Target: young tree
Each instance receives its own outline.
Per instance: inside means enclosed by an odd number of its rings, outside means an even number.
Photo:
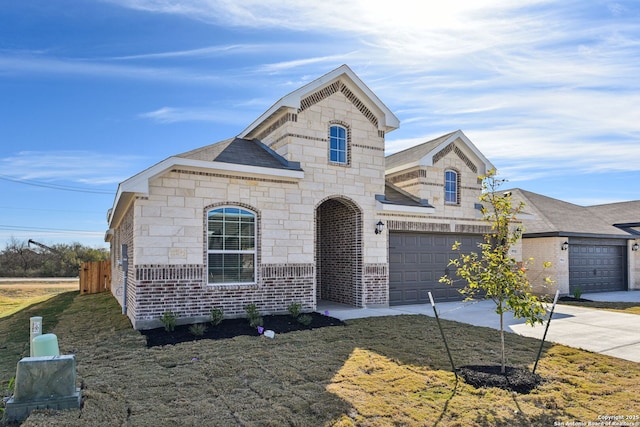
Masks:
[[[521,202],[515,207],[510,193],[501,194],[496,191],[504,181],[496,178],[496,170],[491,170],[483,177],[483,192],[480,199],[483,204],[482,212],[485,221],[491,223],[491,232],[484,235],[484,243],[479,245],[480,253],[460,254],[458,258],[450,261],[449,265],[457,268],[456,275],[468,283],[460,292],[470,299],[477,296],[482,296],[493,301],[496,305],[495,312],[500,316],[501,358],[501,372],[505,373],[506,360],[504,334],[504,312],[513,312],[514,317],[525,319],[527,324],[533,325],[543,322],[546,312],[543,301],[531,293],[531,287],[527,277],[525,264],[519,262],[509,254],[510,248],[522,237],[522,229],[513,225],[525,205]],[[444,276],[439,282],[453,284],[454,280],[451,276]],[[459,251],[461,243],[455,242],[453,249]],[[551,282],[546,277],[545,282]]]

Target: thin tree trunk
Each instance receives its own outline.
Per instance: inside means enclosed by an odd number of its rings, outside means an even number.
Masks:
[[[501,309],[500,314],[500,324],[501,346],[501,373],[504,374],[505,372],[505,363],[506,365],[505,358],[505,342],[504,337],[503,316],[503,312]]]

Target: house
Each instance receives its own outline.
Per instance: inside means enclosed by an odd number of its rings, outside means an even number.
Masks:
[[[494,167],[460,130],[385,157],[385,136],[399,127],[399,120],[346,64],[281,98],[237,136],[165,159],[119,184],[113,207],[109,210],[106,240],[111,244],[112,291],[137,330],[160,326],[159,317],[168,310],[177,314],[179,324],[206,320],[212,307],[221,307],[227,317],[243,317],[246,304],[254,303],[263,314],[284,312],[291,303],[300,303],[305,311],[315,310],[319,301],[326,300],[361,308],[426,302],[430,290],[438,300],[460,299],[457,290],[437,282],[448,270],[452,242],[461,240],[464,249],[473,247],[488,230],[476,205],[482,188],[478,177]]]
[[[533,283],[535,292],[553,294],[558,288],[561,295],[584,293],[633,290],[640,289],[640,253],[637,248],[640,237],[640,201],[607,204],[584,207],[520,189],[511,189],[513,200],[524,202],[527,215],[521,217],[524,229],[522,247],[523,259],[534,258],[536,262],[529,268],[529,276]],[[549,289],[545,287],[542,280],[543,276],[549,276],[556,282],[554,288]],[[543,261],[551,261],[552,267],[548,269],[542,269]]]

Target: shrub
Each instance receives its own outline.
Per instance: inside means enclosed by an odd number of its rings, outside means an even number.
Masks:
[[[207,329],[207,328],[206,324],[202,323],[197,323],[199,324],[193,324],[189,327],[189,331],[192,335],[197,336],[202,336],[206,333]]]
[[[220,324],[223,319],[224,315],[224,311],[223,308],[217,308],[215,307],[211,309],[210,314],[210,321],[213,326]]]
[[[300,303],[291,303],[288,307],[287,309],[291,317],[296,318],[296,320],[301,313],[301,309],[302,307]]]
[[[171,332],[175,330],[176,322],[176,316],[173,312],[169,311],[167,311],[163,313],[163,314],[160,318],[161,323],[163,324],[165,329],[167,332]]]
[[[575,288],[573,292],[573,295],[575,299],[581,299],[582,294],[582,290],[579,288]]]
[[[298,317],[297,320],[299,323],[305,326],[309,326],[311,323],[313,319],[309,314],[303,314]]]
[[[258,310],[256,304],[252,303],[244,307],[250,326],[254,328],[258,327],[263,325],[263,319]]]

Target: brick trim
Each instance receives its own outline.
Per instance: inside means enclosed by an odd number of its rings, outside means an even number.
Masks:
[[[297,114],[288,112],[273,123],[256,135],[255,139],[261,140],[265,137],[273,132],[285,124],[289,122],[297,122]],[[267,122],[273,115],[266,120]]]
[[[298,114],[315,104],[327,98],[336,92],[340,91],[377,129],[378,127],[378,120],[374,113],[366,107],[363,101],[358,98],[342,81],[339,80],[321,89],[302,99],[300,103],[300,107],[298,110]]]
[[[472,234],[487,234],[491,233],[491,226],[476,224],[455,224],[443,223],[427,223],[412,221],[387,220],[387,227],[389,231],[408,231],[423,232],[444,233],[453,234],[451,233]]]
[[[181,174],[185,174],[203,176],[219,178],[236,179],[250,181],[266,182],[271,183],[294,184],[298,181],[279,179],[271,179],[265,178],[249,177],[241,175],[224,174],[207,172],[185,170],[179,169],[173,169],[170,171]]]
[[[208,219],[207,212],[213,209],[226,206],[233,207],[240,207],[249,210],[255,214],[255,248],[256,256],[255,260],[256,264],[254,284],[260,284],[260,278],[261,252],[261,240],[262,233],[261,226],[261,220],[262,218],[260,210],[251,205],[245,203],[234,201],[225,201],[213,203],[204,207],[202,212],[203,224],[203,244],[202,248],[203,252],[203,266],[206,271],[208,267],[208,226],[207,221]],[[210,286],[239,286],[232,284],[208,284],[208,273],[205,273],[203,282]],[[240,285],[244,287],[248,285]]]
[[[135,280],[137,281],[180,280],[203,281],[204,277],[204,269],[202,265],[197,264],[175,265],[162,265],[147,264],[143,265],[138,265],[134,266],[135,272]]]
[[[468,167],[474,172],[472,173],[477,173],[478,169],[476,165],[468,158],[456,144],[452,142],[445,147],[433,156],[433,164],[435,164],[444,157],[452,151],[462,160],[463,160]]]
[[[266,264],[260,265],[261,277],[265,279],[270,278],[302,277],[315,277],[315,268],[314,264],[309,263],[307,264]]]
[[[352,148],[351,136],[352,132],[349,124],[341,120],[329,120],[327,127],[327,156],[328,164],[335,166],[351,167],[351,146]],[[331,143],[331,137],[330,132],[332,126],[337,126],[345,128],[346,133],[346,163],[334,162],[330,160]]]
[[[450,167],[445,169],[442,175],[443,181],[443,194],[442,194],[445,205],[450,206],[460,206],[461,200],[462,187],[461,182],[461,172],[456,168]],[[446,202],[446,175],[448,171],[454,172],[456,175],[456,202]]]

